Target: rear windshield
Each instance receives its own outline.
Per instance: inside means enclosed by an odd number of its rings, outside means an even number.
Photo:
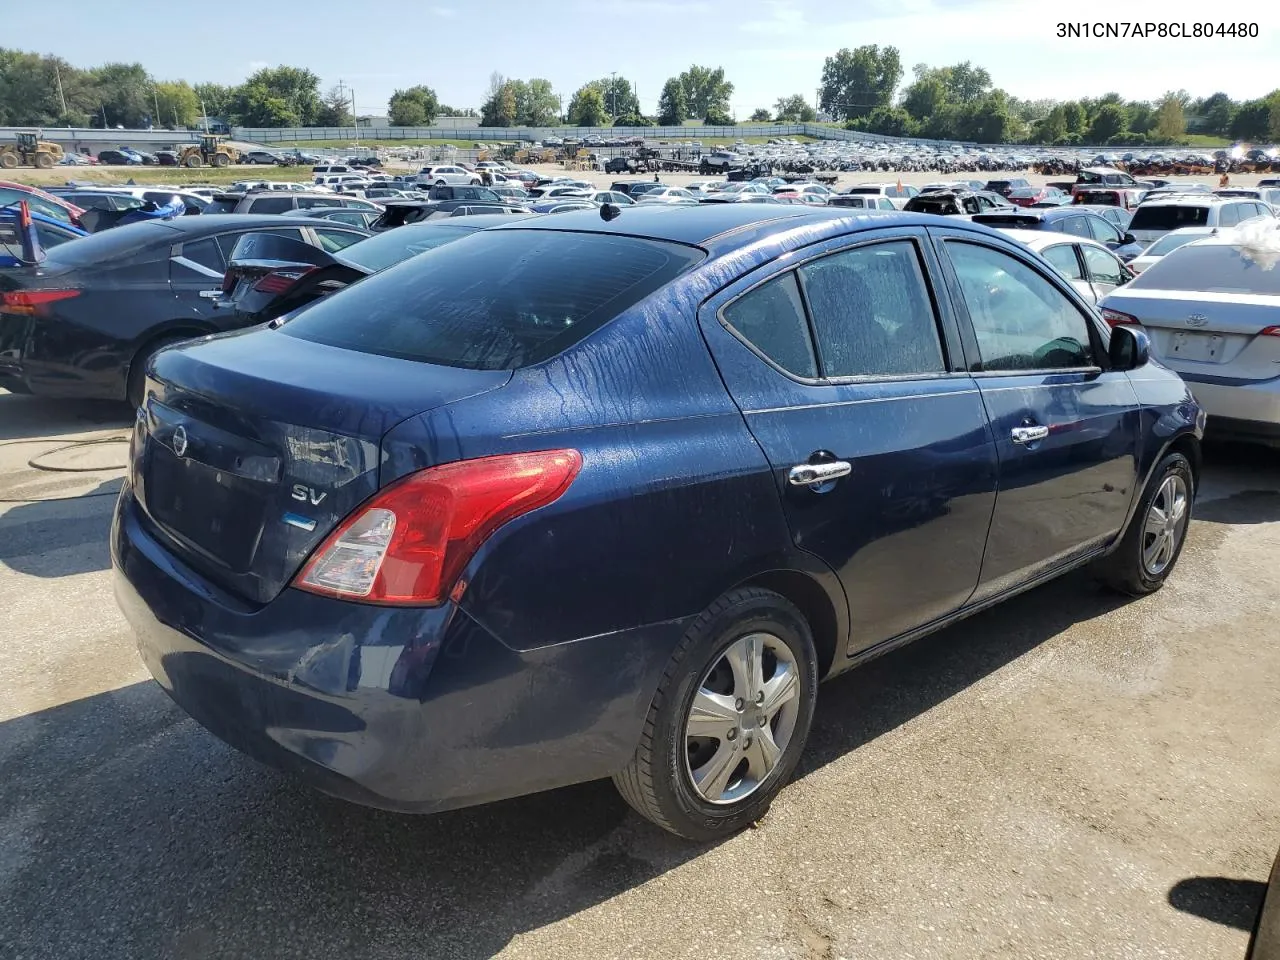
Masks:
[[[701,261],[703,252],[691,247],[620,236],[535,230],[482,231],[409,260],[317,303],[281,329],[297,338],[367,353],[473,369],[515,369],[549,359]]]
[[[1129,283],[1129,287],[1157,290],[1193,291],[1211,293],[1256,294],[1280,296],[1280,269],[1266,259],[1256,260],[1243,253],[1241,248],[1225,244],[1215,244],[1207,246],[1185,246],[1162,258]]]
[[[411,257],[470,235],[477,228],[438,224],[407,225],[364,239],[344,249],[337,258],[376,272],[383,270]]]
[[[241,197],[233,197],[231,198],[216,198],[210,201],[203,212],[207,214],[223,214],[234,213],[240,201]]]
[[[1152,243],[1144,252],[1143,256],[1166,255],[1188,243],[1200,240],[1205,238],[1206,234],[1185,234],[1169,233]]]
[[[122,256],[155,242],[167,239],[171,242],[179,242],[182,238],[180,231],[159,221],[133,223],[80,238],[74,243],[63,244],[47,252],[47,262],[73,267],[79,267]]]
[[[1143,230],[1172,230],[1184,227],[1208,225],[1209,206],[1171,205],[1160,206],[1139,206],[1130,223],[1130,229],[1134,231]]]

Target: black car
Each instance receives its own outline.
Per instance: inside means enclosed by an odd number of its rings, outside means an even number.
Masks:
[[[384,211],[372,225],[371,229],[376,232],[392,229],[407,224],[448,217],[478,214],[526,214],[532,211],[527,206],[513,203],[476,200],[447,200],[437,201],[393,200],[387,202]]]
[[[608,174],[625,173],[630,172],[632,168],[632,161],[625,157],[619,156],[609,159],[604,165],[604,172]]]
[[[637,200],[645,192],[667,186],[660,182],[652,180],[646,181],[617,181],[611,184],[608,190],[621,192]]]
[[[1029,181],[1024,178],[1012,178],[1008,179],[988,180],[985,186],[985,190],[1007,197],[1015,190],[1022,189],[1027,189],[1032,186]]]
[[[159,166],[177,166],[179,162],[179,157],[176,151],[170,150],[158,150],[154,155]]]
[[[363,239],[334,254],[304,242],[267,233],[250,233],[241,238],[231,254],[220,297],[214,300],[215,309],[232,311],[236,327],[256,325],[283,316],[371,274],[380,271],[426,251],[463,238],[479,230],[526,217],[502,215],[473,218],[454,218],[410,225]]]
[[[1103,244],[1126,262],[1139,255],[1145,247],[1130,234],[1120,229],[1110,220],[1079,206],[1048,208],[1016,208],[979,214],[972,217],[973,221],[994,228],[1034,230],[1049,230],[1094,240]]]
[[[278,155],[269,151],[263,150],[252,150],[241,153],[240,160],[241,164],[251,164],[284,165],[288,162]]]
[[[0,291],[34,294],[40,305],[20,312],[5,312],[0,296],[0,388],[46,396],[139,401],[146,359],[174,342],[233,328],[230,313],[216,311],[211,304],[222,283],[228,255],[245,233],[268,231],[331,251],[341,250],[369,234],[349,225],[278,216],[210,215],[129,224],[48,250],[39,266],[0,271]]]
[[[136,165],[138,161],[131,158],[127,155],[118,150],[109,149],[98,152],[97,158],[100,164],[105,165],[119,166]]]

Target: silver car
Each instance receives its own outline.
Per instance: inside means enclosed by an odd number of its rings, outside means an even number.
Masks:
[[[1105,297],[1100,304],[1108,324],[1137,323],[1148,329],[1154,356],[1181,375],[1209,415],[1209,430],[1219,435],[1232,435],[1280,447],[1280,222],[1256,222],[1182,246],[1143,271],[1137,278]]]

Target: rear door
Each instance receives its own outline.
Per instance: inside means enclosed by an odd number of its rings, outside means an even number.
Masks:
[[[296,226],[266,230],[261,228],[240,230],[212,236],[188,239],[171,247],[169,284],[175,300],[171,319],[208,322],[221,326],[229,319],[227,312],[216,309],[213,302],[220,292],[228,257],[241,236],[254,232],[265,232],[313,242],[310,237],[304,237]]]
[[[947,229],[931,229],[944,264],[954,309],[966,322],[960,326],[970,369],[979,388],[995,438],[1000,466],[1000,486],[975,601],[993,596],[1090,553],[1111,542],[1122,527],[1136,488],[1140,407],[1127,375],[1107,369],[1103,335],[1099,322],[1079,299],[1017,247]]]
[[[995,494],[996,466],[994,447],[977,387],[964,368],[948,302],[935,284],[936,264],[922,229],[866,232],[818,245],[783,264],[775,262],[746,275],[703,305],[699,320],[725,382],[769,461],[796,546],[820,557],[840,576],[850,604],[851,654],[940,618],[964,605],[977,584]]]

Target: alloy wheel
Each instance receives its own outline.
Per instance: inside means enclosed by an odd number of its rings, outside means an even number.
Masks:
[[[685,722],[686,768],[693,788],[702,799],[713,804],[732,804],[753,794],[776,768],[794,733],[800,705],[800,678],[796,658],[786,643],[773,634],[758,632],[739,637],[722,652],[705,673],[693,697]]]
[[[1145,520],[1141,544],[1143,566],[1150,576],[1160,576],[1173,560],[1184,535],[1188,518],[1188,486],[1181,475],[1171,474],[1164,479],[1150,503]]]

